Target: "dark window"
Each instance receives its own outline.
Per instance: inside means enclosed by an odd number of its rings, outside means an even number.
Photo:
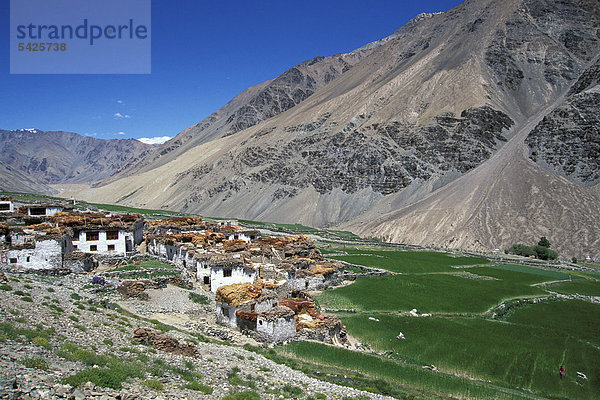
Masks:
[[[109,240],[118,240],[118,231],[110,231],[106,232],[106,239]]]
[[[309,287],[309,283],[307,280],[305,283],[305,288],[308,288]]]
[[[97,245],[90,245],[90,251],[97,251]]]
[[[33,207],[29,209],[30,213],[30,215],[42,216],[46,215],[46,208],[44,207]]]
[[[74,250],[75,249],[78,249],[78,246],[77,245],[73,245]]]
[[[223,276],[226,277],[231,277],[232,275],[232,270],[231,268],[227,268],[223,270]]]
[[[30,262],[30,256],[27,256],[27,257],[26,261],[29,262]]]
[[[108,251],[114,251],[115,249],[115,245],[113,244],[109,245],[108,246]]]
[[[6,211],[10,210],[10,203],[4,203],[0,204],[0,211]]]
[[[99,232],[86,232],[86,240],[89,241],[95,241],[99,240]]]
[[[206,285],[210,284],[210,277],[206,276],[204,278],[204,284],[208,284]]]
[[[11,264],[13,264],[17,263],[17,258],[10,258],[10,260],[9,260]]]

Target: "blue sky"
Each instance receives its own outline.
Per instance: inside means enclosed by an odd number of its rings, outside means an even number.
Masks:
[[[400,0],[288,1],[188,1],[152,1],[152,73],[148,75],[9,75],[9,0],[0,0],[0,23],[1,29],[0,52],[6,56],[0,58],[0,129],[37,128],[43,130],[65,130],[106,139],[174,136],[187,127],[199,122],[246,88],[277,76],[292,66],[316,56],[347,52],[389,35],[419,13],[445,11],[459,4],[461,0],[437,0],[405,1]]]

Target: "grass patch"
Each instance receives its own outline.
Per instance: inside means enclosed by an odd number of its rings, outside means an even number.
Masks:
[[[29,357],[22,359],[21,362],[24,366],[28,368],[32,368],[46,371],[49,370],[50,366],[48,362],[44,359],[39,357]]]
[[[202,384],[198,382],[190,382],[182,386],[182,388],[200,392],[204,394],[211,394],[213,393],[213,389],[209,386]]]
[[[153,390],[159,391],[163,391],[164,390],[164,386],[163,383],[157,380],[153,379],[149,379],[144,382],[144,384],[145,386]]]
[[[257,392],[253,391],[242,391],[244,392],[239,392],[230,394],[221,398],[221,400],[260,400],[260,396]]]
[[[190,292],[189,295],[189,299],[193,302],[199,304],[209,304],[209,300],[207,296],[198,294],[193,292]]]

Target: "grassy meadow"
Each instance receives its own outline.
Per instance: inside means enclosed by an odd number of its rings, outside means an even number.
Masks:
[[[579,274],[519,265],[496,265],[479,258],[455,257],[447,254],[416,251],[377,250],[363,247],[345,250],[348,255],[334,257],[353,263],[390,270],[392,274],[382,277],[360,278],[350,285],[322,292],[316,299],[323,308],[348,310],[338,313],[352,338],[370,348],[374,353],[366,354],[340,349],[329,350],[305,348],[322,345],[295,343],[285,349],[298,357],[327,365],[336,365],[391,381],[398,385],[428,389],[432,396],[468,398],[545,398],[590,399],[600,398],[600,304],[556,297],[549,291],[567,294],[600,295],[600,283],[592,277]],[[412,317],[405,312],[414,308],[420,313],[432,313],[429,317]],[[561,381],[558,376],[559,365],[565,365],[567,376]],[[423,370],[422,365],[435,365],[440,372]],[[584,373],[587,379],[576,376],[578,371]],[[406,340],[396,338],[402,332]],[[497,314],[491,309],[504,311]]]

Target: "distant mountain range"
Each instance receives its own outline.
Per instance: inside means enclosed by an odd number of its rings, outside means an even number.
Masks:
[[[444,247],[483,250],[508,247],[515,242],[532,243],[545,235],[563,255],[600,257],[600,122],[598,118],[600,89],[600,4],[589,0],[506,0],[469,0],[445,13],[420,15],[390,36],[349,53],[317,58],[298,65],[274,79],[247,89],[205,120],[181,132],[175,138],[127,162],[94,188],[78,192],[77,197],[154,208],[162,207],[203,214],[346,228],[365,236],[375,236],[385,240]]]
[[[115,174],[130,164],[137,162],[140,158],[149,152],[153,147],[133,139],[121,140],[103,140],[79,135],[75,133],[58,131],[47,132],[34,129],[20,129],[18,130],[0,130],[0,162],[6,164],[15,172],[27,175],[30,181],[45,185],[50,184],[75,183],[92,183]],[[40,186],[37,192],[48,192],[48,186]],[[0,189],[7,185],[7,180],[0,184]]]

